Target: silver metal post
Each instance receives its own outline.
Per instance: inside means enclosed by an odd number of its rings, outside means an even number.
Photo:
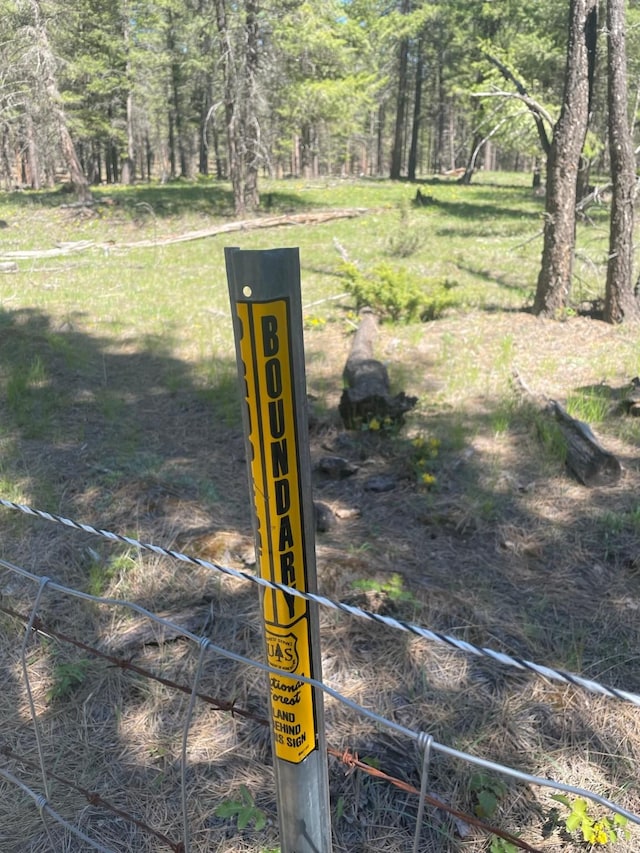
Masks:
[[[243,409],[243,418],[259,571],[264,578],[303,591],[316,592],[315,529],[311,482],[298,249],[246,250],[227,248],[225,254]],[[269,676],[272,744],[277,791],[282,853],[329,853],[332,846],[322,692],[295,678],[299,674],[321,680],[320,638],[317,606],[301,598],[270,589],[262,593],[263,618],[267,660],[274,667],[287,673],[287,677]]]

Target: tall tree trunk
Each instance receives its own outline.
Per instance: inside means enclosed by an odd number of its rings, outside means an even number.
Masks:
[[[476,131],[474,134],[470,152],[464,172],[460,177],[458,181],[461,185],[470,185],[474,174],[479,153],[484,144],[488,143],[488,138],[483,137],[482,133]]]
[[[575,211],[578,171],[588,123],[597,27],[597,12],[598,0],[571,0],[564,94],[560,117],[555,126],[547,163],[547,183],[542,261],[534,304],[534,313],[541,316],[557,317],[566,309],[569,300],[575,243]]]
[[[220,45],[220,49],[223,79],[226,133],[227,137],[227,150],[229,177],[231,181],[236,213],[240,214],[244,212],[244,199],[243,184],[239,161],[236,100],[236,78],[231,36],[228,26],[226,0],[216,0],[216,19]]]
[[[170,8],[168,14],[167,46],[171,57],[170,68],[170,95],[171,111],[175,136],[174,144],[177,148],[180,166],[180,177],[188,177],[190,171],[185,146],[181,91],[182,79],[182,72],[180,64],[176,57],[176,43],[173,14]],[[175,176],[176,169],[174,164],[173,171]]]
[[[390,178],[394,180],[400,180],[404,150],[405,123],[408,97],[408,66],[409,44],[408,38],[403,38],[400,43],[399,52],[397,100],[393,144],[391,155]]]
[[[127,93],[126,104],[126,119],[127,141],[127,157],[122,161],[121,172],[121,177],[122,183],[131,185],[135,183],[135,153],[134,136],[133,113],[133,96],[130,89]]]
[[[422,100],[422,92],[424,77],[423,40],[422,36],[418,39],[417,48],[416,77],[415,82],[413,116],[410,147],[408,163],[408,179],[415,182],[417,169],[418,149],[420,136]]]
[[[258,208],[260,201],[258,186],[259,158],[259,122],[257,113],[258,93],[259,33],[258,18],[259,4],[258,0],[245,0],[246,49],[244,91],[243,106],[245,143],[244,147],[245,165],[244,209],[252,211]]]
[[[604,319],[611,323],[640,320],[640,309],[633,288],[633,246],[635,177],[635,159],[628,111],[627,92],[627,68],[625,34],[625,0],[607,0],[609,137],[613,191],[610,224],[609,257],[607,267]]]
[[[235,212],[238,216],[256,209],[259,204],[258,179],[259,147],[259,127],[257,113],[257,75],[259,55],[258,0],[245,0],[244,9],[243,43],[239,46],[232,44],[232,36],[228,25],[226,0],[216,0],[216,19],[219,39],[224,86],[225,118],[227,134],[228,166],[233,192]],[[234,47],[242,54],[236,63]]]
[[[175,179],[177,175],[176,137],[175,130],[175,119],[173,111],[170,110],[168,116],[168,142],[169,164],[169,176],[171,180]]]
[[[29,185],[34,190],[39,190],[41,187],[40,173],[34,132],[33,119],[28,109],[25,115],[25,130],[26,152],[29,175]]]
[[[153,164],[154,156],[149,136],[148,131],[145,134],[145,151],[147,174],[147,180],[150,181],[152,176]]]
[[[124,12],[123,37],[126,53],[126,81],[127,85],[126,104],[127,155],[122,164],[121,171],[122,182],[126,184],[133,184],[135,180],[135,167],[136,163],[133,110],[132,72],[130,52],[130,11],[125,7]]]
[[[444,70],[445,66],[444,51],[439,45],[437,55],[436,83],[435,81],[437,114],[436,119],[436,135],[432,168],[434,172],[440,172],[444,170],[445,166],[444,153],[445,149],[446,133],[447,103],[444,81]]]
[[[376,145],[376,174],[378,177],[382,177],[384,173],[384,140],[385,122],[386,114],[384,101],[382,101],[379,106],[378,111]]]
[[[308,179],[315,177],[313,174],[313,140],[314,136],[313,129],[309,122],[305,122],[301,127],[300,140],[300,171],[303,178]]]
[[[66,117],[55,74],[55,59],[49,41],[45,22],[41,12],[40,0],[31,0],[34,17],[34,30],[37,38],[40,57],[41,78],[47,100],[56,124],[61,152],[68,170],[73,191],[79,201],[85,202],[92,199],[88,181],[84,173],[70,134]]]
[[[209,131],[210,108],[212,103],[211,86],[208,84],[203,86],[198,95],[200,106],[198,161],[198,169],[200,175],[209,175],[209,147],[208,143]]]
[[[2,175],[5,187],[8,191],[12,187],[14,180],[13,171],[11,163],[10,142],[10,128],[8,122],[3,122],[2,127],[2,140],[1,153]]]

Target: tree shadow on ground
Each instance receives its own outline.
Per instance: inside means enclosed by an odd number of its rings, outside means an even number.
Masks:
[[[0,313],[0,442],[2,447],[1,496],[104,529],[168,547],[206,526],[209,532],[238,530],[239,549],[249,547],[251,524],[246,497],[246,473],[236,381],[221,380],[216,389],[205,389],[195,381],[189,366],[147,340],[148,349],[85,334],[38,311],[25,309]],[[51,639],[29,649],[29,662],[49,769],[89,789],[97,788],[126,812],[157,814],[149,823],[175,837],[180,820],[180,781],[169,758],[179,746],[185,696],[169,692],[153,700],[153,687],[131,673],[122,677],[111,667],[72,646]],[[221,589],[213,571],[159,560],[132,547],[4,510],[0,521],[4,559],[84,593],[125,599],[167,616],[213,602],[226,619],[211,633],[234,647],[235,633],[251,647],[243,609],[250,604],[256,612],[257,591]],[[92,646],[118,648],[118,636],[132,621],[127,610],[90,604],[44,589],[38,612],[43,622]],[[19,624],[3,616],[5,647],[3,655],[3,737],[19,752],[33,758],[36,752],[20,673]],[[82,810],[90,834],[119,849],[156,850],[143,833],[95,807],[87,809],[80,795],[57,785],[61,812],[71,816]],[[15,794],[6,793],[12,804],[0,828],[4,849],[16,853],[50,846],[27,799],[24,820],[16,818]],[[193,674],[197,649],[176,652],[177,646],[155,642],[155,656],[144,643],[127,654],[178,681]],[[33,606],[38,584],[2,569],[2,602],[27,615]],[[227,663],[204,688],[245,703],[249,690],[236,683],[236,665]],[[61,826],[52,825],[56,849],[76,849]],[[25,770],[30,784],[41,790],[38,774]],[[164,789],[167,799],[158,816],[156,807]],[[214,761],[208,784],[221,769]]]
[[[486,203],[482,203],[476,194],[473,202],[462,199],[458,201],[450,201],[429,196],[429,202],[424,208],[434,207],[448,215],[463,219],[490,222],[495,221],[496,216],[528,223],[539,220],[540,214],[539,210],[528,210],[516,207],[497,206],[490,196],[486,198]]]
[[[148,216],[167,218],[188,214],[199,214],[211,216],[228,216],[233,214],[234,208],[233,195],[228,183],[204,179],[197,182],[176,180],[163,183],[137,184],[131,187],[124,185],[104,185],[92,188],[94,202],[98,205],[120,208],[133,218],[142,218]],[[35,206],[58,209],[64,204],[65,192],[59,188],[51,191],[24,191],[0,194],[0,210],[4,199],[8,204],[29,207]],[[264,193],[260,205],[260,213],[273,215],[307,209],[318,206],[312,202],[302,202],[299,194],[290,193],[285,190],[271,190]],[[69,205],[74,200],[69,195]]]

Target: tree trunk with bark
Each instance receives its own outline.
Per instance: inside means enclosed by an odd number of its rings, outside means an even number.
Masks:
[[[547,163],[547,180],[543,252],[533,312],[540,316],[557,317],[566,309],[569,300],[575,243],[575,213],[578,171],[588,124],[597,26],[597,0],[572,0],[570,8],[569,32],[564,94],[560,117],[555,126]]]
[[[48,35],[39,0],[31,0],[34,17],[34,32],[38,42],[38,49],[41,66],[42,82],[49,107],[54,118],[59,138],[60,149],[69,173],[70,182],[73,191],[78,200],[84,202],[92,200],[89,184],[83,170],[68,128],[68,124],[57,82],[55,72],[55,58],[49,42]]]
[[[130,28],[130,22],[128,10],[126,12],[123,28],[123,38],[126,54],[126,83],[127,87],[126,100],[126,119],[127,153],[121,167],[122,182],[128,184],[135,184],[135,174],[136,160],[133,107],[133,74],[130,53],[131,49]]]
[[[633,252],[634,202],[636,178],[635,169],[635,159],[628,110],[625,29],[625,0],[607,0],[609,138],[613,190],[610,223],[609,257],[607,267],[604,319],[612,324],[626,321],[639,322],[640,310],[633,286]]]
[[[259,150],[259,124],[257,112],[257,76],[259,56],[258,0],[245,0],[242,45],[234,45],[229,25],[226,0],[216,0],[216,18],[220,48],[224,86],[225,118],[227,134],[228,168],[233,191],[235,211],[238,216],[258,208],[259,204],[258,178]],[[241,55],[236,59],[237,50]]]
[[[408,92],[408,73],[409,39],[405,37],[400,40],[398,67],[398,94],[397,98],[393,145],[391,155],[390,178],[394,180],[399,180],[401,175],[404,147],[404,139]],[[406,14],[410,8],[410,3],[405,0],[401,11]]]
[[[422,93],[424,77],[423,39],[421,35],[418,41],[417,48],[416,74],[414,94],[414,102],[413,117],[411,133],[411,141],[408,162],[408,179],[414,182],[416,178],[420,132],[422,116],[421,117],[422,103]]]

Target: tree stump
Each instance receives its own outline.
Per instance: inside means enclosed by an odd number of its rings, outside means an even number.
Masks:
[[[377,318],[371,309],[365,308],[360,313],[360,321],[344,371],[345,387],[340,400],[339,411],[346,429],[358,429],[374,421],[387,426],[402,424],[407,411],[415,406],[417,398],[408,396],[403,392],[391,396],[388,371],[382,363],[374,358],[374,346],[377,333]]]

